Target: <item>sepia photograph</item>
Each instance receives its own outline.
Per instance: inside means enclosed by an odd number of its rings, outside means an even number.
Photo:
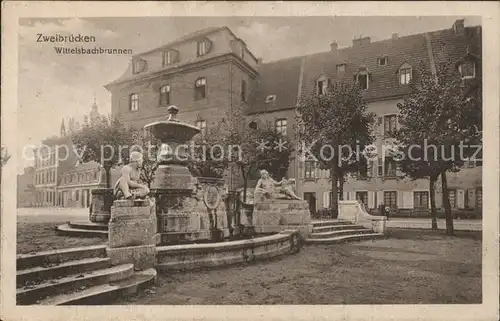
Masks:
[[[498,181],[489,190],[484,180],[498,179],[498,158],[498,146],[484,143],[488,130],[485,119],[492,116],[485,107],[483,86],[484,22],[482,15],[412,15],[409,9],[406,15],[258,15],[153,15],[30,15],[16,18],[17,91],[9,94],[15,103],[8,117],[2,109],[2,223],[12,219],[13,238],[7,241],[16,258],[2,255],[2,282],[13,277],[14,305],[19,306],[159,306],[307,306],[418,305],[478,307],[485,302],[485,283],[498,282],[498,217],[498,194]],[[5,143],[5,117],[15,122],[15,139]],[[497,308],[488,310],[494,320],[498,319],[498,285],[494,285]],[[7,190],[17,212],[5,209]],[[484,256],[491,248],[496,261],[487,263]],[[491,66],[498,70],[498,57],[489,57]],[[485,237],[496,242],[487,247]]]

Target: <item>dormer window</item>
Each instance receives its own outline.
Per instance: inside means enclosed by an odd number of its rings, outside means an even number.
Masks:
[[[319,78],[316,83],[316,93],[319,95],[325,95],[327,92],[329,84],[329,79],[327,79],[327,78],[323,76]]]
[[[133,73],[136,74],[144,71],[146,67],[146,61],[145,61],[141,59],[138,59],[133,62]]]
[[[386,66],[388,62],[388,58],[385,56],[383,57],[379,57],[378,60],[378,65],[381,66]]]
[[[474,62],[469,60],[462,63],[457,67],[462,78],[463,79],[470,79],[475,78],[475,73],[476,75],[475,68],[475,64]]]
[[[178,52],[173,50],[170,50],[163,52],[163,66],[171,65],[172,64],[178,61]]]
[[[211,41],[206,38],[197,42],[197,56],[201,56],[205,55],[210,52],[211,46]]]
[[[265,103],[270,103],[276,101],[276,95],[268,95],[265,100]]]
[[[346,64],[340,64],[336,65],[336,67],[337,73],[341,73],[345,72],[346,68]]]
[[[365,69],[360,70],[355,76],[355,80],[362,90],[367,90],[369,87],[369,74],[367,70]]]
[[[399,82],[400,85],[407,85],[411,82],[412,78],[412,66],[405,62],[398,70]]]

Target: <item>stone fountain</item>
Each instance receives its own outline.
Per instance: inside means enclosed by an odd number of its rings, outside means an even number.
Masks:
[[[161,244],[173,243],[186,241],[193,242],[200,240],[220,240],[224,237],[229,235],[229,227],[224,201],[223,180],[197,178],[192,176],[187,166],[192,160],[188,154],[189,144],[194,136],[201,131],[195,126],[181,122],[176,118],[179,110],[176,106],[170,106],[167,110],[169,114],[168,120],[153,122],[143,128],[161,143],[157,158],[158,166],[151,188],[152,194],[156,200],[156,208],[158,231],[161,237]]]

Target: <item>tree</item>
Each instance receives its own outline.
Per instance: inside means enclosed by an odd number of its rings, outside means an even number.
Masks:
[[[157,156],[158,149],[157,140],[151,136],[136,130],[132,130],[132,139],[133,145],[130,149],[130,152],[137,150],[143,154],[143,162],[141,168],[140,176],[140,180],[147,184],[148,188],[151,188],[151,184],[153,183],[156,171],[158,167]]]
[[[3,168],[11,157],[11,156],[8,152],[7,148],[6,147],[2,145],[1,147],[0,154],[0,164],[2,168]]]
[[[286,136],[279,134],[269,122],[263,122],[256,116],[249,118],[245,115],[242,108],[235,108],[231,111],[227,112],[223,120],[207,135],[206,140],[210,146],[223,146],[225,155],[224,159],[216,166],[225,165],[235,165],[239,172],[243,181],[243,203],[247,200],[247,190],[249,178],[259,169],[267,169],[271,175],[278,179],[284,176],[289,168],[290,156],[293,149]],[[216,154],[214,158],[218,158]]]
[[[89,122],[85,124],[77,131],[72,134],[71,138],[78,152],[81,157],[80,161],[84,162],[95,161],[103,166],[106,176],[106,187],[110,189],[110,172],[113,167],[123,160],[128,154],[128,148],[133,142],[132,132],[126,129],[120,119],[115,117],[110,116],[108,117],[102,117],[100,122],[96,125]]]
[[[301,149],[303,160],[312,160],[319,163],[321,167],[330,170],[332,198],[331,203],[331,214],[335,216],[338,210],[337,193],[338,195],[337,185],[340,179],[341,187],[346,173],[358,171],[366,165],[366,157],[362,154],[366,147],[374,141],[370,131],[375,119],[375,114],[367,112],[366,104],[362,96],[362,90],[354,83],[340,82],[334,87],[330,86],[324,95],[304,96],[299,99],[297,122],[299,127],[297,132],[299,141],[304,143]]]
[[[191,161],[188,165],[189,169],[194,176],[199,177],[222,178],[228,163],[227,160],[222,157],[222,149],[216,147],[220,141],[219,132],[219,127],[212,127],[207,129],[207,133],[200,133],[193,138],[192,142],[195,147],[192,151],[193,153]]]
[[[450,171],[454,172],[459,171],[467,159],[474,156],[477,150],[474,146],[480,145],[482,141],[482,117],[481,82],[477,81],[470,82],[463,80],[455,67],[449,64],[442,64],[437,66],[435,76],[425,67],[422,63],[417,70],[418,83],[412,85],[412,92],[402,103],[398,104],[400,128],[396,134],[403,158],[399,162],[401,168],[410,178],[429,178],[430,182],[431,211],[433,219],[433,228],[437,227],[435,222],[434,185],[440,175],[446,222],[446,235],[454,235],[453,219],[447,186],[446,172]]]

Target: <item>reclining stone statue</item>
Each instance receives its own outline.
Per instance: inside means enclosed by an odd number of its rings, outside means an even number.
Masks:
[[[142,165],[143,159],[143,155],[139,152],[135,151],[130,153],[130,160],[129,164],[124,166],[121,170],[121,176],[116,183],[114,187],[114,195],[116,199],[125,199],[129,200],[140,199],[145,199],[150,192],[148,187],[139,183],[138,183],[140,175],[140,168]]]
[[[257,183],[254,193],[254,200],[257,201],[264,199],[287,199],[302,200],[294,193],[292,185],[293,185],[294,181],[293,179],[289,180],[284,177],[280,182],[276,182],[269,174],[267,170],[261,170],[260,173],[261,177]],[[276,186],[280,186],[281,188],[276,189]]]

